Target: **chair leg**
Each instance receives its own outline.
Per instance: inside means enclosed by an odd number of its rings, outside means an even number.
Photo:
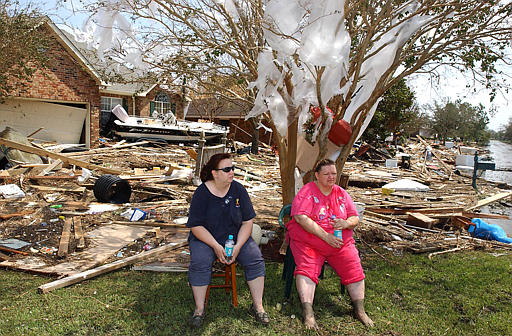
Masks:
[[[296,266],[292,252],[289,246],[288,246],[285,258],[283,272],[283,278],[285,281],[285,299],[289,301],[291,293],[291,288],[293,283],[294,277],[294,271]]]
[[[231,277],[231,284],[233,303],[234,307],[237,307],[238,305],[237,291],[236,276],[236,270],[234,262],[232,265],[231,263],[231,273],[230,271]]]

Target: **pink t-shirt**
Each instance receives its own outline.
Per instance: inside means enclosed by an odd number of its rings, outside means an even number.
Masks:
[[[294,215],[306,215],[313,220],[324,229],[327,233],[333,233],[334,229],[329,220],[334,216],[345,220],[349,217],[358,215],[356,208],[349,194],[342,188],[337,185],[334,186],[330,194],[326,196],[319,189],[315,182],[310,182],[301,188],[299,192],[293,200],[291,212],[292,219],[286,226],[288,231],[293,235],[306,233],[308,235],[314,236],[303,229],[293,218]],[[343,229],[343,240],[352,238],[353,231],[349,229]]]

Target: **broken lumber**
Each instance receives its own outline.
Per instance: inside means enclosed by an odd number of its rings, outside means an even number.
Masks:
[[[0,246],[0,251],[8,252],[13,253],[19,254],[22,255],[29,255],[29,253],[27,252],[20,251],[13,249],[2,246]]]
[[[120,170],[113,169],[100,166],[87,162],[64,156],[64,155],[45,150],[11,141],[6,139],[0,139],[0,143],[8,147],[17,149],[26,152],[48,157],[55,159],[60,159],[64,163],[73,165],[93,170],[97,170],[105,172],[105,173],[119,175],[123,172]]]
[[[93,277],[116,270],[135,263],[141,260],[157,256],[163,253],[180,248],[187,245],[187,241],[182,243],[173,245],[169,244],[123,259],[82,272],[71,275],[68,277],[51,282],[40,286],[38,289],[41,293],[47,293],[53,290],[61,288],[84,281],[84,280],[93,278]]]
[[[58,250],[57,255],[59,257],[63,257],[67,255],[68,253],[70,234],[71,236],[71,226],[73,219],[71,218],[67,218],[64,223],[60,241]]]
[[[74,217],[73,220],[74,226],[74,230],[75,238],[78,242],[77,247],[79,249],[83,249],[85,246],[85,239],[83,233],[81,219],[80,217]]]
[[[445,170],[448,174],[449,177],[454,176],[455,176],[458,181],[463,183],[465,182],[463,178],[460,176],[452,174],[453,173],[453,169],[452,169],[446,165],[442,159],[436,152],[432,147],[432,153],[436,158],[440,164]],[[430,146],[427,142],[418,135],[415,136],[421,141],[423,145],[428,146]]]
[[[40,191],[57,192],[67,192],[78,193],[82,193],[87,189],[84,187],[66,188],[62,188],[47,186],[31,185],[27,185],[30,187],[36,189]]]
[[[421,213],[415,212],[407,212],[408,217],[407,220],[407,224],[421,227],[430,229],[439,221],[437,220],[429,217]]]
[[[503,192],[484,199],[477,202],[478,203],[464,210],[466,211],[471,211],[473,210],[492,203],[505,198],[512,196],[512,192]]]
[[[39,177],[44,176],[46,175],[57,167],[58,166],[63,164],[62,160],[58,159],[57,159],[47,167],[40,173],[37,176]]]
[[[9,256],[8,256],[5,254],[0,252],[0,260],[4,260],[5,261],[9,260]]]
[[[150,221],[112,221],[112,224],[129,225],[152,226],[150,227],[169,227],[186,228],[186,225],[182,224],[169,223],[165,223]]]
[[[14,217],[18,217],[28,215],[34,212],[29,210],[28,211],[24,211],[16,213],[6,214],[0,214],[0,219],[4,220],[9,219]],[[11,201],[13,200],[8,200]]]

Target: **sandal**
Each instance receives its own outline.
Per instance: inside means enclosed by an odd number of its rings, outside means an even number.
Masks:
[[[255,305],[251,305],[250,311],[253,316],[255,317],[256,321],[266,326],[267,325],[270,323],[270,319],[267,313],[263,311],[264,312],[257,312],[254,306]]]
[[[195,329],[199,328],[203,325],[206,313],[204,310],[203,313],[198,315],[192,315],[189,321],[189,324],[191,328]]]

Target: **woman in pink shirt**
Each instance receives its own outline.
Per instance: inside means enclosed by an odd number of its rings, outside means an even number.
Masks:
[[[316,181],[306,184],[299,192],[294,199],[291,212],[292,220],[286,224],[291,249],[296,263],[295,275],[297,288],[301,302],[305,326],[314,329],[318,329],[312,306],[316,287],[321,269],[326,260],[340,278],[341,283],[345,285],[352,301],[356,317],[366,326],[373,326],[373,321],[369,318],[364,309],[364,275],[353,237],[353,230],[359,222],[358,214],[352,199],[345,190],[335,184],[337,173],[334,161],[325,159],[319,162],[315,169],[315,175]],[[342,231],[342,239],[334,235],[335,228]]]

